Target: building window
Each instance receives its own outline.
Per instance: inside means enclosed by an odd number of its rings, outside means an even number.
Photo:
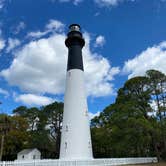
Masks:
[[[33,159],[36,159],[36,157],[37,156],[33,155]]]
[[[22,155],[22,159],[24,159],[24,155]]]

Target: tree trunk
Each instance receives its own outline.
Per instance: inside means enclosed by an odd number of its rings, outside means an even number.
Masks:
[[[4,139],[4,135],[2,135],[1,142],[0,157],[0,161],[2,161],[3,151]]]
[[[161,121],[162,118],[161,113],[160,107],[159,98],[157,94],[157,91],[156,94],[156,100],[158,109],[160,121]]]

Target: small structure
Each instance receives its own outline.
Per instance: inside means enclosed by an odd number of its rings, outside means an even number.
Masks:
[[[25,149],[21,151],[17,154],[17,160],[31,160],[40,159],[41,157],[41,153],[38,149],[34,148],[35,149]]]

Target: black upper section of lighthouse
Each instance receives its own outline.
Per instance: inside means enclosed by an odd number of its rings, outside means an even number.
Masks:
[[[82,36],[82,34],[80,30],[81,29],[79,25],[77,24],[73,24],[69,26],[69,31],[67,37],[67,39],[65,41],[66,46],[67,46],[69,51],[68,54],[68,58],[67,71],[73,69],[77,69],[84,70],[83,65],[82,53],[82,49],[85,44],[85,42]]]

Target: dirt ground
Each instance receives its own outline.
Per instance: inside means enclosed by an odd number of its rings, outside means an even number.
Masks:
[[[135,165],[128,165],[131,166],[166,166],[166,162],[164,163],[159,163],[147,164],[142,164],[140,165],[141,164]]]

